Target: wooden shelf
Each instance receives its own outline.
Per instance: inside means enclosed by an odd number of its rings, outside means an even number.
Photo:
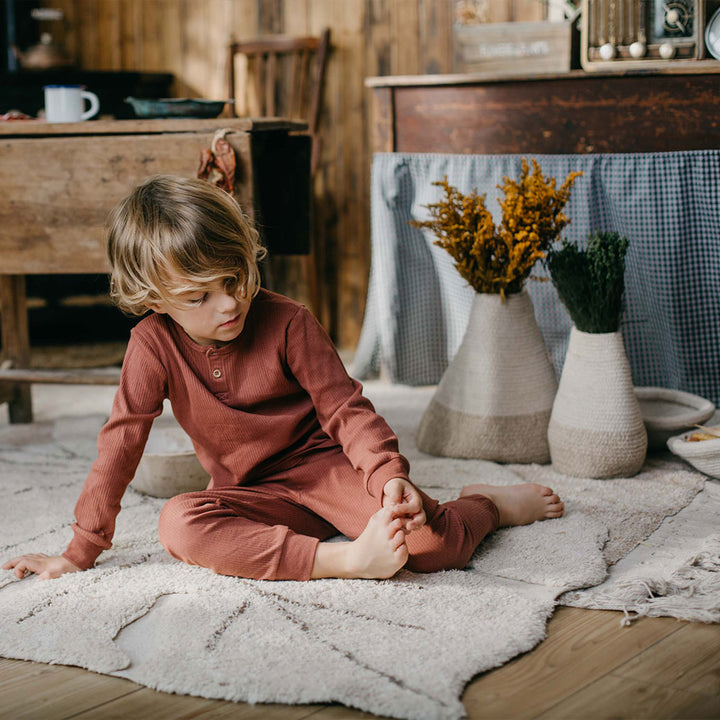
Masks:
[[[15,383],[69,384],[112,385],[119,385],[121,368],[95,369],[59,370],[19,368],[11,369],[0,369],[0,382]]]
[[[365,86],[370,87],[400,87],[473,84],[479,83],[521,82],[531,80],[576,80],[580,78],[607,78],[637,76],[645,77],[654,76],[720,73],[720,60],[706,59],[693,61],[669,63],[666,68],[644,68],[624,69],[620,68],[616,71],[601,70],[597,71],[573,70],[563,73],[528,74],[520,73],[506,75],[495,72],[384,76],[373,76],[365,78]]]

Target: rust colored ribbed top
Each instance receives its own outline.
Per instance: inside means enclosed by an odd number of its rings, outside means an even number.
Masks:
[[[251,304],[243,331],[234,341],[221,347],[198,345],[169,316],[152,314],[138,323],[132,332],[110,418],[98,435],[98,453],[75,508],[74,536],[63,556],[81,568],[91,567],[102,550],[110,547],[122,496],[133,477],[154,419],[161,413],[164,399],[170,399],[175,417],[193,441],[198,458],[211,476],[210,488],[240,485],[302,462],[309,453],[339,445],[363,478],[368,492],[379,499],[385,482],[394,477],[408,478],[408,462],[398,451],[397,438],[363,394],[361,384],[349,377],[333,345],[321,325],[305,307],[289,299],[262,289]]]

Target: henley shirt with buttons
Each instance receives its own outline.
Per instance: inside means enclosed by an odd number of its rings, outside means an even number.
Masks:
[[[341,447],[371,495],[380,500],[384,484],[393,477],[408,478],[408,461],[399,453],[397,437],[362,394],[362,385],[348,375],[332,343],[322,326],[305,307],[283,296],[261,289],[250,305],[243,330],[235,340],[219,347],[196,344],[167,314],[150,314],[132,329],[110,418],[98,435],[98,457],[93,464],[75,508],[74,536],[63,556],[82,569],[91,567],[101,552],[110,547],[123,494],[134,475],[154,419],[162,412],[164,399],[169,398],[175,418],[191,438],[199,460],[211,477],[209,488],[230,487],[261,481],[263,477],[306,461],[315,452]]]

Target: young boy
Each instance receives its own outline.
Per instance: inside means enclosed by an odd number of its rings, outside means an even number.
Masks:
[[[110,547],[121,499],[134,474],[152,424],[167,397],[180,424],[192,439],[198,456],[212,478],[206,490],[179,495],[166,502],[159,520],[159,539],[173,557],[224,574],[258,579],[389,578],[402,567],[423,572],[464,567],[481,540],[497,527],[562,516],[563,504],[549,488],[533,484],[504,487],[477,485],[465,488],[458,499],[441,505],[410,483],[408,461],[399,453],[396,436],[361,393],[361,385],[348,376],[327,334],[300,303],[261,289],[257,262],[264,254],[256,233],[231,196],[202,181],[159,175],[144,182],[114,209],[108,223],[108,250],[111,266],[111,293],[122,310],[139,315],[153,311],[133,328],[110,418],[98,436],[98,453],[75,508],[74,536],[63,556],[23,555],[4,564],[19,577],[32,572],[44,579],[92,567],[101,552]],[[351,539],[347,542],[323,542],[339,532]]]

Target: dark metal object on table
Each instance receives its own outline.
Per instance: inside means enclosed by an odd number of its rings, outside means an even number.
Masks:
[[[130,96],[125,98],[125,102],[130,104],[136,118],[215,118],[221,114],[228,102],[232,104],[233,100],[215,100],[180,98],[138,98]]]

